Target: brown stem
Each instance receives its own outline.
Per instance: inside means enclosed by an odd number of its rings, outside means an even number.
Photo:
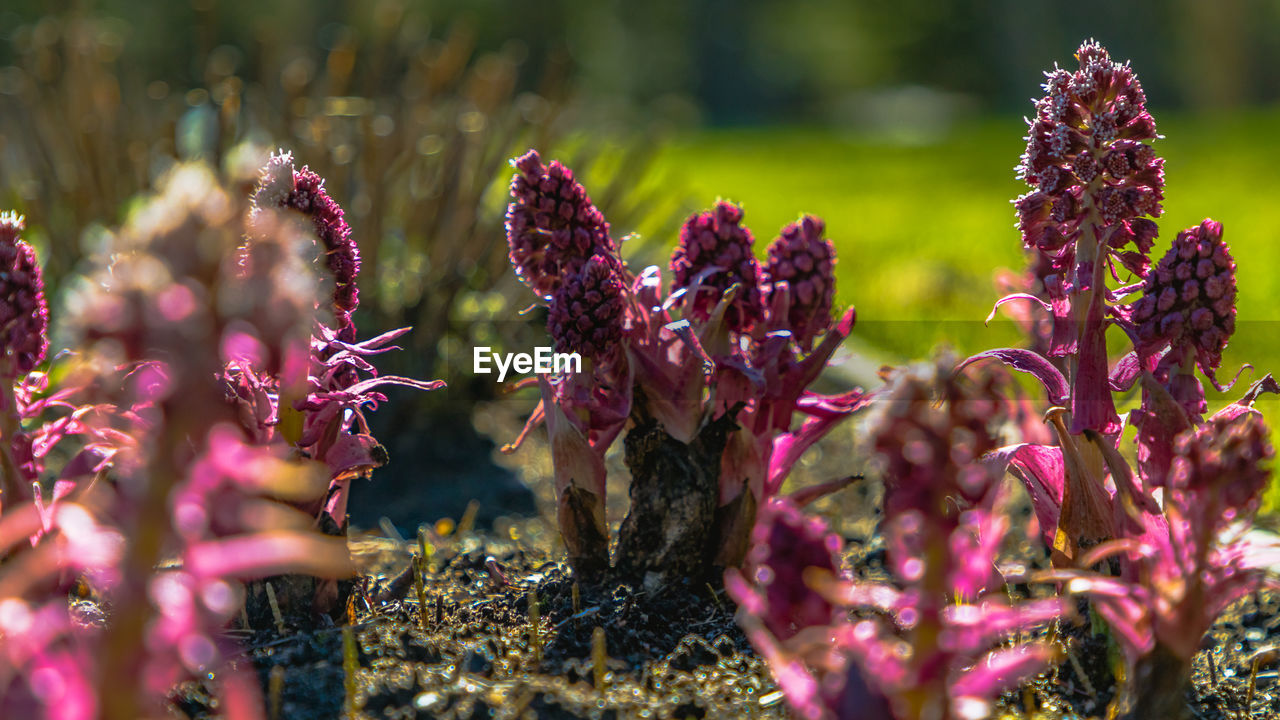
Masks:
[[[139,494],[131,522],[132,530],[122,566],[122,576],[119,591],[113,605],[118,609],[104,635],[104,656],[113,660],[103,664],[98,694],[102,702],[102,717],[108,720],[133,720],[143,716],[141,689],[147,625],[155,613],[148,595],[148,586],[170,530],[168,503],[170,492],[180,473],[173,454],[186,443],[185,434],[176,429],[174,423],[167,423],[159,439],[144,480],[136,487],[121,491]]]
[[[636,424],[625,437],[625,462],[632,474],[630,488],[631,508],[621,527],[616,567],[619,575],[651,585],[706,577],[713,553],[715,511],[717,506],[720,463],[728,433],[736,426],[727,414],[705,425],[688,445],[675,439],[643,409],[643,402],[639,401],[633,414]]]

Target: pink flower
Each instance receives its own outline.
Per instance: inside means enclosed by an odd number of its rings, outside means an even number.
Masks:
[[[763,317],[763,305],[760,287],[760,269],[751,249],[755,238],[742,223],[742,208],[725,201],[719,201],[712,210],[690,216],[682,227],[679,242],[669,263],[673,279],[673,291],[683,289],[693,297],[686,301],[686,314],[690,319],[706,320],[729,288],[737,284],[738,290],[725,312],[724,320],[727,327],[733,332],[746,332]]]
[[[48,347],[48,311],[44,293],[42,273],[32,247],[19,237],[24,227],[23,218],[11,212],[0,212],[0,341],[3,345],[4,358],[0,362],[0,376],[7,378],[9,382],[30,372],[44,360]]]
[[[604,218],[570,170],[554,160],[549,166],[543,165],[537,151],[531,150],[511,163],[516,169],[510,188],[512,201],[508,206],[506,224],[511,262],[521,280],[543,298],[552,295],[565,276],[578,272],[589,257],[599,255],[611,260],[616,257],[617,251]]]
[[[785,227],[779,237],[769,245],[765,274],[769,287],[767,301],[771,307],[775,304],[775,296],[789,289],[789,301],[785,324],[794,334],[797,345],[806,352],[811,348],[815,338],[830,327],[835,288],[834,268],[836,257],[833,243],[822,237],[825,227],[824,222],[815,216],[806,215],[800,220]]]
[[[616,358],[621,347],[626,302],[622,280],[607,261],[599,256],[592,256],[578,273],[566,276],[552,297],[547,327],[549,333],[555,341],[556,352],[578,352],[587,360],[605,360]]]

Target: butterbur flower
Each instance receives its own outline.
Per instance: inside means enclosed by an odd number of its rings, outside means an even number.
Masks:
[[[725,201],[719,201],[712,210],[690,216],[682,227],[679,242],[670,261],[674,290],[682,289],[694,295],[691,300],[686,299],[686,306],[694,319],[707,320],[729,287],[739,285],[738,290],[725,312],[724,323],[733,332],[746,332],[763,317],[763,303],[760,288],[760,269],[751,249],[755,239],[742,223],[742,208]]]
[[[712,567],[736,567],[743,561],[757,510],[776,493],[802,453],[840,421],[869,402],[860,389],[828,397],[807,390],[854,326],[852,308],[832,323],[834,250],[822,236],[822,220],[810,216],[785,229],[771,253],[776,282],[767,286],[739,207],[725,201],[686,220],[670,263],[672,282],[668,292],[658,266],[633,276],[620,260],[602,216],[569,170],[530,151],[516,160],[507,219],[510,259],[521,279],[550,304],[547,328],[559,352],[579,352],[590,364],[583,372],[537,378],[543,400],[508,453],[538,424],[546,421],[551,438],[560,528],[575,573],[591,578],[609,566],[607,528],[604,522],[605,452],[627,426],[624,461],[631,472],[630,510],[620,529],[614,571],[651,583],[703,574]]]
[[[737,572],[727,575],[726,586],[742,610],[761,620],[768,631],[778,640],[787,640],[805,628],[832,624],[835,605],[806,585],[804,574],[812,568],[833,577],[837,574],[842,543],[821,517],[806,513],[787,498],[777,497],[770,500],[759,513],[751,540],[751,548],[744,567],[749,583]]]
[[[1073,72],[1058,68],[1047,74],[1044,97],[1037,102],[1018,172],[1035,190],[1015,200],[1024,245],[1051,260],[1040,279],[1051,296],[1039,299],[1053,314],[1055,327],[1048,353],[1055,356],[1078,355],[1070,402],[1072,434],[1088,429],[1111,436],[1121,428],[1113,400],[1105,388],[1107,365],[1105,334],[1114,293],[1105,285],[1108,273],[1118,279],[1120,267],[1139,277],[1146,276],[1156,227],[1150,218],[1162,214],[1163,162],[1144,142],[1157,138],[1154,122],[1145,107],[1145,95],[1130,66],[1114,63],[1099,44],[1087,41],[1077,50],[1078,69]]]
[[[811,348],[815,338],[830,327],[835,288],[834,265],[836,260],[834,247],[830,240],[823,238],[825,224],[820,218],[806,214],[802,219],[785,227],[778,238],[770,244],[764,274],[769,286],[768,304],[774,307],[776,294],[782,292],[783,282],[789,290],[789,305],[785,320],[799,347],[806,351]]]
[[[548,332],[554,340],[556,351],[562,353],[578,352],[585,359],[592,361],[614,358],[620,347],[626,305],[622,280],[607,261],[599,256],[592,256],[579,272],[567,276],[552,297],[547,326]]]
[[[325,191],[323,179],[307,167],[296,170],[290,152],[275,153],[261,172],[258,186],[253,195],[254,206],[258,208],[290,208],[301,212],[311,220],[315,234],[321,245],[326,266],[334,280],[333,304],[341,327],[349,322],[349,315],[358,305],[358,292],[356,281],[361,265],[359,250],[340,206]]]
[[[1137,347],[1140,353],[1151,354],[1167,345],[1171,353],[1161,361],[1164,366],[1178,367],[1189,354],[1204,374],[1212,380],[1221,362],[1221,355],[1235,329],[1236,315],[1236,266],[1228,247],[1222,239],[1222,224],[1206,218],[1199,226],[1186,229],[1178,234],[1171,247],[1144,282],[1143,295],[1131,308],[1131,320],[1136,325]]]
[[[1193,501],[1184,503],[1183,513],[1194,513],[1199,516],[1196,523],[1209,528],[1225,525],[1241,519],[1250,520],[1257,512],[1262,493],[1270,477],[1269,463],[1274,458],[1274,451],[1270,444],[1266,425],[1257,411],[1232,412],[1230,406],[1226,412],[1214,416],[1203,426],[1180,436],[1175,444],[1175,457],[1169,485],[1175,494]]]
[[[10,382],[30,372],[44,360],[48,347],[48,311],[44,292],[42,272],[32,247],[19,237],[25,226],[22,217],[11,212],[1,212],[0,217],[0,340],[4,345],[4,356],[0,374]]]
[[[570,170],[556,161],[544,166],[537,151],[531,150],[511,162],[516,171],[510,186],[511,201],[507,209],[506,228],[511,262],[521,280],[543,298],[551,296],[567,276],[577,273],[590,257],[599,255],[614,263],[617,251],[604,218]]]
[[[725,586],[740,604],[739,621],[773,670],[797,715],[818,720],[886,719],[943,720],[988,717],[993,697],[1047,667],[1055,651],[1045,642],[1006,643],[1012,634],[1034,630],[1067,612],[1067,605],[1057,598],[1011,603],[1003,592],[994,561],[1009,525],[1000,507],[999,478],[977,455],[995,444],[987,424],[998,417],[1002,403],[987,386],[955,377],[950,362],[925,373],[899,372],[881,401],[882,415],[871,422],[885,470],[885,524],[893,584],[841,579],[834,570],[837,557],[819,521],[809,521],[776,501],[763,512],[753,541],[774,546],[752,548],[751,559],[768,564],[752,576],[728,572]],[[849,621],[849,608],[874,612],[876,619]]]
[[[1255,386],[1242,400],[1223,409],[1202,426],[1188,430],[1179,437],[1166,492],[1164,519],[1147,523],[1141,531],[1093,549],[1095,559],[1117,554],[1127,558],[1127,571],[1117,578],[1099,576],[1085,571],[1058,571],[1045,579],[1066,580],[1066,590],[1089,596],[1132,666],[1131,717],[1175,717],[1182,712],[1184,688],[1190,673],[1192,659],[1215,620],[1230,604],[1272,582],[1247,535],[1270,475],[1269,464],[1274,455],[1261,415],[1250,407],[1258,392],[1276,387],[1269,377]]]

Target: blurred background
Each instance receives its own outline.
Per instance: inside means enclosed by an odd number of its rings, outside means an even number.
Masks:
[[[471,347],[523,350],[545,342],[540,311],[520,314],[534,299],[508,271],[502,224],[510,157],[532,146],[576,169],[621,239],[630,264],[664,263],[682,217],[723,197],[743,204],[759,250],[802,211],[822,215],[839,251],[839,301],[860,311],[842,378],[870,384],[878,364],[924,357],[943,340],[963,354],[1014,343],[1019,336],[1006,321],[982,322],[996,297],[995,271],[1024,265],[1010,200],[1027,189],[1013,177],[1026,122],[1045,69],[1068,63],[1081,40],[1094,36],[1138,71],[1163,138],[1155,147],[1166,160],[1167,194],[1158,254],[1177,231],[1210,216],[1222,221],[1239,265],[1240,324],[1223,363],[1228,378],[1245,361],[1257,367],[1246,379],[1280,368],[1280,242],[1280,175],[1280,0],[1088,0],[1067,4],[1036,0],[794,0],[515,3],[497,0],[251,2],[244,0],[50,2],[7,0],[0,11],[0,206],[22,212],[47,268],[51,294],[75,282],[76,270],[129,211],[132,200],[178,159],[205,159],[246,187],[267,151],[283,147],[328,179],[328,190],[344,207],[365,256],[359,325],[365,336],[412,324],[404,352],[382,356],[381,371],[448,380],[447,392],[396,395],[373,417],[394,462],[353,494],[353,521],[367,527],[383,516],[410,532],[421,521],[458,514],[475,497],[481,520],[537,508],[513,467],[535,476],[542,460],[530,452],[499,463],[493,447],[507,441],[536,400],[531,394],[504,395],[491,377],[471,377]]]

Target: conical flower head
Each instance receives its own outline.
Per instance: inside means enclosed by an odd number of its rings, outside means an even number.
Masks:
[[[24,228],[23,218],[11,212],[2,212],[0,216],[0,337],[4,353],[0,371],[10,381],[31,371],[44,360],[48,347],[48,313],[41,270],[32,247],[19,237]]]
[[[1106,241],[1109,249],[1117,252],[1117,259],[1135,274],[1144,275],[1155,227],[1145,216],[1157,217],[1162,213],[1163,187],[1163,162],[1144,141],[1157,138],[1154,121],[1145,108],[1145,95],[1131,67],[1113,62],[1105,49],[1095,42],[1086,42],[1077,50],[1078,69],[1073,72],[1058,68],[1047,74],[1046,94],[1036,105],[1036,117],[1030,124],[1026,149],[1017,170],[1034,190],[1015,201],[1024,244],[1054,257],[1058,271],[1069,269],[1075,255],[1071,243],[1091,210],[1096,210],[1103,226],[1115,226]],[[1119,252],[1131,242],[1135,250]]]
[[[757,597],[748,599],[746,609],[758,617],[776,638],[785,640],[807,627],[831,624],[835,607],[806,583],[804,576],[812,567],[836,576],[839,568],[840,537],[833,533],[821,517],[806,513],[786,497],[775,497],[765,504],[758,518],[752,534],[752,546],[747,559],[748,574],[761,592]]]
[[[1132,305],[1131,318],[1136,327],[1139,344],[1149,353],[1168,344],[1179,359],[1186,352],[1193,352],[1202,371],[1211,378],[1221,362],[1221,354],[1235,329],[1237,288],[1235,263],[1228,247],[1222,240],[1222,225],[1207,218],[1199,225],[1180,232],[1169,250],[1145,280],[1142,297]]]
[[[673,274],[673,289],[686,289],[695,295],[685,303],[695,319],[704,320],[708,318],[727,290],[735,284],[740,284],[739,291],[725,312],[725,323],[730,330],[741,332],[748,330],[763,317],[763,306],[760,288],[760,269],[752,250],[754,239],[749,229],[742,225],[743,212],[739,206],[720,200],[712,210],[691,215],[682,227],[679,243],[670,261],[670,268]]]
[[[1257,509],[1270,477],[1269,464],[1274,455],[1266,425],[1257,411],[1238,413],[1218,413],[1202,426],[1184,433],[1176,440],[1171,485],[1177,491],[1220,497],[1228,512],[1237,518],[1250,518]]]
[[[508,206],[506,228],[511,262],[521,280],[542,297],[551,296],[566,277],[578,273],[589,258],[600,255],[617,267],[617,249],[609,234],[609,226],[571,170],[556,161],[544,166],[537,151],[531,150],[511,162],[516,171],[509,188],[512,201]]]
[[[900,370],[891,378],[879,402],[880,414],[871,419],[873,447],[885,472],[885,517],[892,518],[909,511],[917,511],[926,518],[938,518],[948,514],[947,505],[957,498],[973,502],[985,497],[997,476],[978,459],[1000,445],[994,429],[1005,420],[1006,406],[999,393],[1000,377],[989,373],[974,380],[956,375],[952,361],[943,358],[932,368]]]
[[[790,306],[786,323],[798,343],[806,351],[811,347],[815,338],[830,326],[835,287],[834,265],[836,261],[835,250],[831,241],[823,238],[825,223],[817,216],[805,215],[802,219],[785,227],[779,237],[769,246],[765,274],[769,284],[769,303],[771,307],[780,283],[785,282],[790,289]]]
[[[278,153],[273,155],[261,172],[259,182],[252,199],[255,208],[293,208],[311,219],[316,235],[323,247],[327,267],[334,277],[335,285],[333,300],[335,311],[348,315],[358,307],[358,292],[356,281],[361,265],[359,249],[345,220],[342,208],[325,191],[323,178],[305,166],[300,170],[295,169],[291,153]]]
[[[585,359],[598,361],[613,357],[621,342],[625,301],[622,281],[605,258],[594,256],[589,259],[579,272],[565,277],[552,298],[547,328],[555,341],[556,351],[561,353],[578,352]]]

